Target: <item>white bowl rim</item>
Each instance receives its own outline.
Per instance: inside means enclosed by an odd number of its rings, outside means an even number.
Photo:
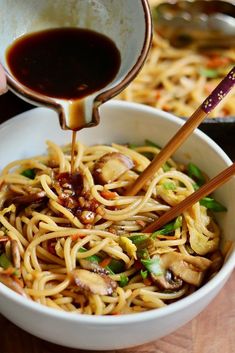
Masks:
[[[189,306],[198,301],[219,286],[219,284],[227,280],[233,270],[235,263],[235,251],[234,247],[233,250],[221,269],[212,279],[194,292],[188,296],[162,308],[154,309],[144,312],[131,314],[108,316],[81,314],[64,312],[48,307],[23,297],[0,283],[0,295],[7,297],[13,302],[32,311],[50,316],[56,319],[61,319],[75,323],[107,325],[113,325],[128,324],[140,321],[142,322],[159,318],[173,314],[185,309]],[[126,109],[137,110],[154,115],[159,115],[169,121],[176,123],[180,126],[185,123],[179,118],[171,114],[152,107],[147,106],[137,103],[114,100],[104,104],[113,108],[117,108],[121,107]],[[209,137],[197,128],[194,133],[211,146],[221,157],[228,166],[232,164],[231,160],[221,148]],[[0,129],[4,128],[9,124],[14,124],[15,120],[22,119],[24,115],[32,114],[35,109],[39,109],[44,110],[44,108],[34,108],[34,109],[24,112],[1,124],[0,125]]]

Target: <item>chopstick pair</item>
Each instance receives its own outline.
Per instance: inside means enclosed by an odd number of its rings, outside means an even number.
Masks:
[[[181,214],[187,209],[200,200],[211,193],[215,190],[220,186],[227,182],[235,173],[235,163],[234,163],[219,174],[212,179],[182,201],[173,207],[159,218],[155,221],[148,225],[143,231],[147,233],[150,233],[160,228]]]
[[[137,179],[131,187],[126,191],[126,195],[134,196],[143,186],[171,156],[200,124],[211,111],[216,107],[235,85],[235,67],[230,71],[227,75],[201,105],[171,139],[167,144],[153,160],[140,176]],[[229,179],[235,172],[235,168],[233,164],[207,183],[197,191],[192,194],[176,206],[167,212],[157,220],[144,229],[145,232],[150,232],[159,228],[173,219],[178,215],[198,201],[203,197],[209,194]]]

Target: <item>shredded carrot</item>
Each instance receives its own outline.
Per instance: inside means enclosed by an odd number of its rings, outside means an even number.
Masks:
[[[104,190],[100,192],[101,196],[108,200],[112,200],[117,198],[118,194],[116,192],[112,192],[108,190]]]
[[[0,242],[5,242],[9,240],[10,238],[7,236],[3,236],[1,237],[0,238]]]
[[[210,58],[207,63],[207,67],[212,69],[213,68],[219,68],[223,67],[227,65],[231,62],[229,58],[228,57],[214,56]]]
[[[23,288],[24,288],[24,285],[23,280],[18,278],[19,277],[14,276],[14,280]]]
[[[109,257],[104,259],[99,263],[99,267],[100,265],[103,269],[104,268],[109,265],[112,259]]]
[[[170,107],[167,105],[165,105],[161,108],[165,111],[170,111]]]
[[[155,98],[158,99],[162,96],[162,90],[156,90],[155,93]]]
[[[15,273],[16,269],[12,267],[9,267],[3,271],[1,271],[1,273],[6,275],[9,276],[13,275]]]
[[[86,236],[86,234],[77,233],[77,234],[72,235],[71,237],[72,241],[75,241],[79,239],[80,238],[82,238]]]
[[[151,279],[147,278],[145,279],[143,279],[143,283],[147,286],[151,286],[152,284],[152,283]]]

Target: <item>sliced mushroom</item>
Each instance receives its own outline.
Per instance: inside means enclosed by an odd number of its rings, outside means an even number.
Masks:
[[[215,251],[215,252],[211,254],[210,258],[212,262],[211,266],[210,267],[210,273],[212,274],[218,272],[222,266],[223,262],[223,256],[220,250],[219,250]]]
[[[47,197],[45,192],[44,191],[40,191],[40,192],[30,194],[21,196],[17,196],[11,197],[6,200],[7,205],[13,204],[24,205],[36,203],[40,203],[41,202]]]
[[[27,296],[24,290],[17,281],[16,282],[13,278],[6,274],[0,273],[0,282],[2,283],[9,288],[23,296],[27,297]]]
[[[83,269],[77,269],[72,272],[72,277],[75,283],[81,290],[82,291],[100,295],[111,295],[116,287],[117,287],[117,283],[114,281],[108,276],[104,274],[99,274]]]
[[[16,240],[11,240],[11,252],[12,256],[13,264],[16,269],[20,269],[20,263],[21,261],[19,248],[18,244]]]
[[[174,275],[180,278],[184,281],[188,283],[196,286],[200,286],[204,277],[206,268],[207,270],[211,264],[211,260],[197,256],[196,257],[175,252],[163,254],[160,258],[160,263],[163,269],[167,270],[168,269],[172,271]]]
[[[157,276],[152,273],[151,272],[151,276],[154,282],[155,283],[162,289],[172,290],[176,290],[182,287],[183,283],[183,282],[180,278],[176,276],[169,270],[167,270],[164,275],[158,276]]]
[[[116,180],[123,174],[134,166],[133,161],[127,156],[118,152],[112,152],[114,153],[110,153],[106,154],[99,159],[95,164],[94,168],[94,172],[93,174],[97,182],[103,185],[107,183],[110,183]]]
[[[175,252],[171,252],[169,253],[165,253],[161,255],[156,255],[152,257],[159,259],[159,266],[163,273],[158,276],[151,273],[151,275],[155,283],[162,288],[167,289],[177,289],[181,287],[183,283],[181,282],[183,281],[196,286],[200,286],[203,280],[206,271],[211,265],[212,261],[203,257],[187,255]]]
[[[103,274],[108,275],[109,273],[106,269],[100,266],[96,263],[91,261],[89,261],[85,259],[79,259],[80,266],[84,269],[89,270],[87,271],[92,271],[99,274]]]

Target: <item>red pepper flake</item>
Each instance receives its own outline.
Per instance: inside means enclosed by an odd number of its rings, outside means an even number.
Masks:
[[[162,90],[156,90],[155,93],[155,98],[158,99],[162,96]]]
[[[215,55],[210,58],[209,59],[207,63],[207,67],[211,69],[223,68],[225,66],[231,63],[231,62],[230,58],[217,55]]]
[[[78,233],[71,236],[72,241],[75,241],[79,239],[79,238],[83,238],[87,235],[85,234]]]
[[[147,286],[151,286],[153,284],[151,279],[148,277],[145,279],[143,279],[143,283]]]
[[[99,263],[99,267],[100,265],[103,269],[104,268],[109,265],[112,259],[109,257],[104,259]]]

